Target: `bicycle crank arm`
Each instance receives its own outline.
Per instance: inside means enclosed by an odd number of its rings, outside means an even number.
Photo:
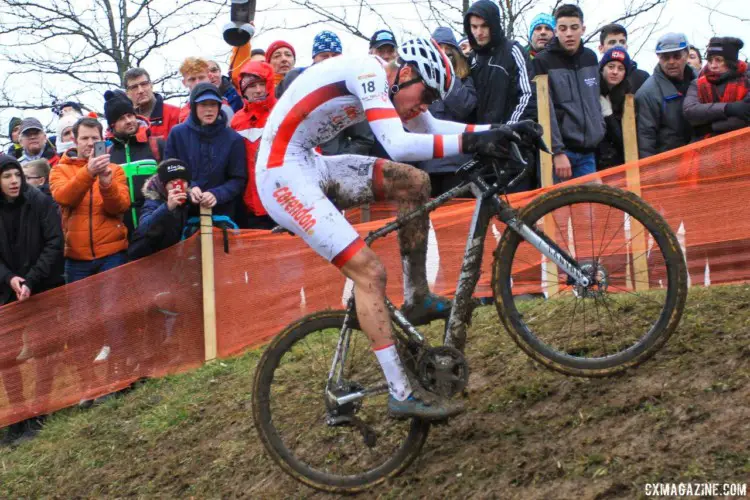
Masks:
[[[579,264],[569,256],[565,254],[560,248],[545,235],[530,227],[515,217],[505,223],[520,235],[529,243],[564,271],[568,276],[574,280],[576,285],[586,287],[590,285],[590,279],[582,272]]]
[[[380,394],[387,393],[388,389],[387,383],[383,383],[383,384],[353,392],[342,396],[337,396],[327,388],[326,393],[326,397],[333,407],[339,407],[362,399],[366,397]]]

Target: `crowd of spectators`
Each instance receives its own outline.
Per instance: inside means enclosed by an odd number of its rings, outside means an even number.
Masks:
[[[73,101],[55,107],[58,118],[55,137],[49,137],[39,119],[30,116],[10,120],[8,134],[12,143],[0,160],[0,305],[28,298],[63,283],[72,283],[173,245],[183,237],[186,226],[201,206],[228,217],[243,228],[268,229],[274,225],[261,204],[254,183],[255,158],[265,123],[275,104],[306,68],[297,66],[297,49],[282,39],[263,49],[255,47],[233,76],[223,74],[219,62],[195,56],[187,57],[178,69],[190,98],[181,108],[168,103],[155,91],[150,74],[142,68],[130,68],[124,75],[124,88],[106,90],[103,103],[105,125]],[[622,121],[627,94],[635,94],[639,154],[641,159],[750,124],[748,65],[739,59],[743,41],[733,37],[712,37],[704,55],[681,33],[663,33],[654,49],[659,61],[651,74],[638,67],[628,50],[628,31],[620,24],[605,25],[599,32],[598,54],[584,45],[585,15],[576,4],[561,5],[554,13],[541,13],[531,20],[526,47],[506,36],[497,4],[490,0],[478,0],[469,7],[464,19],[464,33],[459,39],[450,27],[439,27],[432,34],[454,67],[457,78],[450,96],[429,106],[435,117],[471,124],[508,123],[538,118],[535,75],[549,75],[553,171],[556,182],[581,176],[624,163]],[[323,155],[358,154],[388,158],[366,121],[350,127],[316,150]],[[433,196],[444,192],[456,184],[455,172],[467,157],[452,157],[415,164],[430,175]],[[342,55],[353,57],[335,33],[325,30],[314,37],[309,48],[314,65]],[[396,37],[390,30],[378,29],[370,38],[369,53],[389,62],[398,58]],[[100,355],[105,358],[118,349],[117,328],[114,324]],[[538,176],[532,174],[517,190],[538,188]],[[527,151],[527,160],[538,163],[538,152]],[[101,141],[106,141],[106,151],[94,151]]]

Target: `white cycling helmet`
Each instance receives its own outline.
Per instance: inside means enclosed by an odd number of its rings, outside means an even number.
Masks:
[[[454,83],[454,76],[451,62],[434,39],[424,39],[418,38],[404,42],[398,49],[398,55],[404,62],[413,64],[426,85],[438,92],[442,101],[449,95]]]

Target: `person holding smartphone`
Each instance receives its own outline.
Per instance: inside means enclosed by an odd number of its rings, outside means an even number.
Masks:
[[[53,198],[61,207],[65,245],[65,280],[69,284],[115,268],[127,262],[127,229],[122,219],[130,207],[130,195],[125,174],[121,167],[111,162],[103,140],[103,126],[95,119],[86,117],[79,120],[72,129],[77,146],[68,149],[50,175],[50,188]],[[78,289],[90,296],[82,295],[69,312],[76,317],[92,318],[92,323],[88,327],[88,335],[102,335],[101,339],[93,340],[85,335],[75,338],[83,343],[78,349],[96,348],[90,355],[93,362],[109,361],[108,374],[111,378],[124,370],[123,363],[127,353],[125,336],[127,331],[116,310],[121,299],[121,280],[102,280],[96,286]],[[85,376],[92,384],[93,370]],[[91,368],[85,362],[82,368]]]
[[[139,224],[133,236],[128,252],[130,259],[138,259],[169,247],[179,242],[187,222],[190,200],[188,189],[191,179],[191,175],[187,165],[178,159],[168,159],[159,164],[157,174],[151,177],[144,185],[142,190],[145,201],[139,220]]]
[[[123,222],[123,216],[130,206],[130,196],[124,172],[118,165],[111,163],[102,138],[102,125],[94,118],[81,118],[73,128],[76,147],[68,150],[50,176],[50,189],[53,197],[62,209],[63,225],[65,232],[65,261],[66,282],[70,283],[118,266],[127,261],[127,231]]]

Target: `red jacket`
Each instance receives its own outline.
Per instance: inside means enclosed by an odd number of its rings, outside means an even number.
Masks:
[[[166,140],[171,129],[176,125],[180,123],[180,108],[164,102],[161,94],[155,94],[156,102],[149,118],[151,135],[153,137],[160,137]]]
[[[265,100],[257,102],[249,102],[245,100],[243,109],[237,112],[231,122],[231,127],[243,137],[247,155],[248,181],[243,199],[248,210],[257,216],[267,214],[261,203],[256,187],[255,176],[255,163],[260,141],[267,119],[276,103],[276,98],[274,92],[275,81],[272,67],[267,63],[260,61],[248,61],[240,68],[239,79],[245,74],[257,75],[264,79],[266,83],[267,96]]]

